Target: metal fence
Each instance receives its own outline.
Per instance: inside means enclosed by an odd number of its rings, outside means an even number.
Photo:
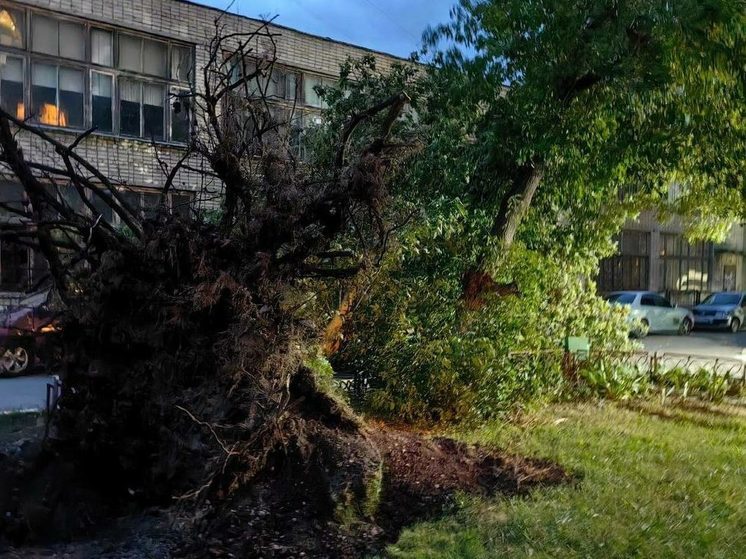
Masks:
[[[524,370],[528,374],[550,371],[561,371],[566,379],[579,381],[585,370],[602,367],[615,367],[640,376],[647,376],[651,382],[665,384],[676,376],[706,377],[727,379],[746,388],[746,359],[726,358],[703,355],[668,352],[650,352],[634,351],[624,352],[602,351],[592,351],[582,358],[563,350],[541,350],[533,351],[511,352],[507,357],[516,369]],[[354,403],[362,401],[368,391],[375,387],[375,381],[368,376],[360,373],[347,372],[336,375],[335,379],[336,385],[346,392]]]

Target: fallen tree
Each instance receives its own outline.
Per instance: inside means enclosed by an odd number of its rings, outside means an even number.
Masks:
[[[313,480],[313,494],[330,518],[346,518],[372,512],[381,485],[381,454],[361,423],[343,404],[320,388],[318,378],[304,364],[321,331],[302,317],[303,299],[316,282],[353,277],[382,247],[386,234],[385,201],[388,169],[404,151],[389,146],[390,129],[408,100],[404,91],[387,99],[372,99],[368,109],[352,116],[340,133],[334,167],[321,170],[302,165],[289,150],[289,121],[278,118],[265,90],[275,57],[252,50],[257,43],[274,45],[274,37],[267,24],[252,33],[223,33],[220,19],[198,87],[175,101],[191,109],[193,129],[189,146],[176,166],[164,166],[160,208],[148,217],[127,203],[126,186],[104,175],[77,150],[95,130],[87,130],[66,144],[38,125],[0,110],[0,162],[23,186],[31,208],[10,208],[20,219],[2,226],[2,238],[40,251],[47,260],[51,280],[66,308],[63,320],[65,388],[45,456],[28,477],[50,475],[53,491],[18,499],[13,521],[0,526],[20,540],[53,531],[61,503],[79,512],[80,494],[63,485],[81,483],[97,494],[96,504],[110,512],[134,506],[180,503],[214,510],[231,498],[275,484]],[[207,163],[206,176],[220,184],[219,220],[185,219],[168,213],[164,202],[178,175],[197,158]],[[55,160],[30,160],[19,145],[19,134],[52,146]],[[379,131],[375,141],[354,153],[348,147],[358,125],[373,120]],[[122,227],[114,227],[103,218],[100,203],[118,217]],[[58,191],[74,187],[79,204],[69,204]],[[71,465],[74,480],[58,474],[59,462]]]

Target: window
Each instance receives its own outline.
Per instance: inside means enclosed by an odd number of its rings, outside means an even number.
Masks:
[[[82,70],[59,67],[59,105],[60,125],[63,126],[62,119],[66,114],[67,120],[67,126],[79,128],[83,127],[84,85],[84,79]]]
[[[84,213],[85,204],[77,190],[74,186],[69,185],[60,187],[60,201],[67,207],[72,209],[78,213]]]
[[[124,34],[119,34],[119,68],[130,71],[163,77],[167,77],[167,44],[162,42],[142,38]]]
[[[655,300],[653,296],[649,295],[643,295],[641,298],[641,305],[644,306],[655,306]]]
[[[151,84],[145,84],[143,92],[143,120],[144,124],[143,135],[146,138],[152,138],[161,141],[164,137],[164,123],[165,113],[164,109],[165,95],[165,90],[163,86]]]
[[[25,20],[23,12],[7,8],[0,8],[0,45],[9,47],[24,48],[25,44]]]
[[[23,80],[24,70],[24,66],[23,59],[9,56],[5,56],[3,61],[0,57],[0,104],[3,109],[21,119],[25,119],[24,90]]]
[[[192,71],[192,53],[191,48],[175,46],[172,48],[171,71],[171,78],[183,82],[190,82]]]
[[[6,182],[0,182],[0,216],[4,222],[19,217],[15,211],[23,211],[25,204],[25,191],[21,184],[14,182]]]
[[[113,66],[113,40],[112,33],[108,31],[99,29],[91,29],[91,63],[109,67]]]
[[[655,305],[658,307],[668,308],[672,308],[672,304],[670,303],[664,298],[660,296],[656,296],[654,297]]]
[[[77,60],[85,60],[85,29],[83,25],[66,21],[59,21],[42,15],[34,14],[32,20],[32,47],[35,52]]]
[[[171,193],[172,213],[185,219],[189,219],[191,215],[191,211],[192,196],[188,194],[179,194]]]
[[[120,132],[125,135],[144,137],[148,139],[164,140],[164,132],[165,112],[164,108],[165,100],[165,86],[123,79],[120,82]]]
[[[100,132],[161,141],[168,140],[182,143],[188,141],[193,108],[187,98],[194,75],[194,51],[192,46],[116,30],[66,17],[57,18],[30,8],[19,9],[3,8],[0,0],[0,107],[21,119],[32,117],[39,123],[59,127],[81,129],[90,126]],[[7,48],[26,49],[26,53],[12,51]],[[286,94],[283,84],[277,95]]]
[[[142,43],[142,39],[123,34],[119,34],[118,68],[137,72],[142,70],[141,49]]]
[[[617,293],[609,296],[606,299],[607,302],[622,305],[632,305],[636,297],[635,293]]]
[[[91,103],[92,125],[102,132],[111,132],[113,129],[113,77],[109,75],[98,72],[91,72]]]
[[[326,103],[318,93],[315,88],[324,86],[324,80],[320,77],[306,75],[304,78],[304,96],[305,104],[313,107],[322,108],[326,108]]]
[[[171,114],[171,139],[176,142],[188,142],[190,131],[190,92],[186,90],[177,90],[172,93],[170,98]]]
[[[71,127],[83,127],[83,95],[84,87],[83,72],[80,70],[52,65],[34,63],[32,70],[32,106],[35,117],[40,123],[54,126]]]
[[[161,196],[160,193],[143,193],[142,196],[143,201],[142,204],[143,211],[146,219],[155,219],[158,215],[158,211],[160,204],[160,200]]]
[[[110,195],[102,191],[100,196],[97,194],[92,193],[90,202],[97,212],[96,217],[101,216],[104,221],[110,224],[113,224],[113,212],[110,205],[100,197],[103,196],[109,199]]]
[[[30,280],[30,260],[29,249],[9,242],[2,242],[0,246],[0,290],[7,291],[23,291],[29,286]]]
[[[125,135],[136,136],[140,136],[140,116],[141,94],[141,83],[129,80],[119,80],[120,106],[120,132]]]
[[[143,73],[156,76],[167,77],[167,45],[164,43],[145,39],[143,42]]]

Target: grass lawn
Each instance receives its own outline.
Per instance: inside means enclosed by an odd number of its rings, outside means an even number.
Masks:
[[[621,557],[746,558],[746,409],[735,407],[678,407],[641,404],[633,408],[619,404],[589,405],[556,405],[511,424],[495,423],[461,437],[469,441],[502,446],[516,453],[552,459],[582,477],[577,485],[537,491],[529,498],[465,499],[463,509],[438,521],[414,526],[402,534],[400,540],[387,551],[395,558],[458,558],[509,557],[556,558],[566,557],[601,558]]]

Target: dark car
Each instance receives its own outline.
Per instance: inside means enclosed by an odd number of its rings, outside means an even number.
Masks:
[[[735,333],[739,331],[744,324],[746,312],[746,294],[739,292],[721,292],[712,294],[701,303],[693,308],[696,328],[717,328],[726,329]]]
[[[0,377],[21,375],[30,371],[40,358],[44,358],[51,353],[53,344],[59,329],[59,312],[55,310],[52,291],[44,291],[28,295],[16,304],[10,306],[0,313]]]

